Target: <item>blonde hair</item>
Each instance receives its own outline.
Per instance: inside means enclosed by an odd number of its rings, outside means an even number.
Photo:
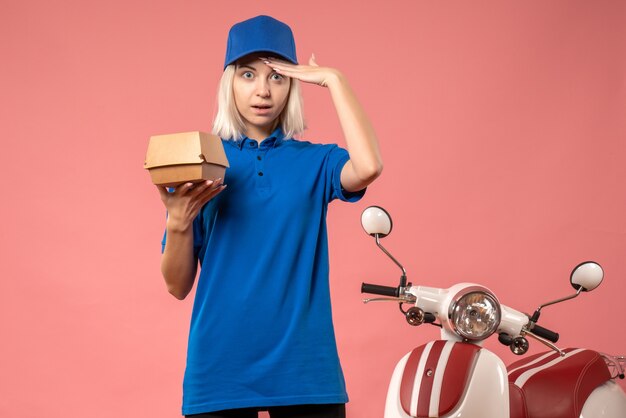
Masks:
[[[245,124],[237,109],[233,95],[233,83],[236,67],[234,63],[226,67],[220,80],[217,97],[218,110],[214,120],[212,133],[224,139],[239,140],[245,135]],[[284,134],[285,138],[291,138],[302,133],[306,128],[303,112],[303,100],[301,92],[299,80],[291,78],[290,87],[286,105],[278,118],[278,123],[281,127]]]

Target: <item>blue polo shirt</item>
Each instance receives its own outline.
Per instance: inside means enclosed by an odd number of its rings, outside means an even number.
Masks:
[[[183,415],[235,408],[348,402],[345,384],[337,352],[331,314],[326,216],[329,203],[335,199],[357,202],[365,192],[347,193],[340,185],[340,173],[349,156],[346,150],[336,146],[284,138],[281,130],[277,129],[260,144],[248,138],[238,141],[222,140],[230,166],[225,175],[226,189],[204,206],[194,222],[194,250],[201,264],[192,314],[183,387]]]

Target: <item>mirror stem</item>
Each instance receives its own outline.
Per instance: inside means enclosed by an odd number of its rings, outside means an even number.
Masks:
[[[572,299],[576,297],[580,294],[583,289],[584,288],[580,287],[579,288],[576,293],[570,296],[555,300],[544,304],[537,308],[530,320],[534,323],[538,321],[540,314],[541,309],[547,306],[551,305]]]
[[[406,270],[380,243],[379,234],[375,234],[376,243],[379,248],[402,270],[402,274],[400,282],[400,287],[406,287],[407,281]]]

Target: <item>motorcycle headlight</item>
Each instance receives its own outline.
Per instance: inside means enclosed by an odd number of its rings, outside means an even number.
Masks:
[[[451,304],[450,315],[451,324],[455,332],[463,338],[469,340],[481,340],[486,338],[493,334],[497,329],[500,323],[501,315],[501,309],[496,297],[484,290],[466,292]]]

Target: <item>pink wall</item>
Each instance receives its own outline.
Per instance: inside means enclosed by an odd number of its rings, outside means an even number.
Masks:
[[[393,214],[395,230],[385,243],[406,266],[413,283],[444,287],[459,281],[477,281],[491,288],[505,304],[529,312],[542,302],[570,293],[569,270],[581,260],[596,259],[605,267],[606,280],[598,290],[580,299],[545,311],[542,324],[560,331],[563,344],[625,353],[624,320],[626,225],[626,138],[626,25],[626,3],[614,1],[437,2],[417,1],[318,1],[312,4],[289,1],[220,3],[208,1],[72,2],[27,1],[3,2],[0,22],[2,150],[0,164],[5,185],[0,212],[2,227],[0,383],[0,416],[33,417],[178,417],[191,298],[180,303],[167,293],[158,268],[164,209],[142,166],[149,135],[189,130],[209,130],[229,25],[265,12],[293,25],[302,62],[314,51],[319,63],[344,70],[372,119],[380,138],[386,172],[358,205],[333,204],[330,212],[333,301],[338,342],[351,398],[350,417],[380,418],[392,365],[410,348],[437,336],[435,328],[410,329],[393,305],[362,305],[359,290],[361,281],[394,284],[399,274],[360,229],[360,212],[371,203],[385,206]],[[304,91],[309,124],[308,139],[344,143],[327,90],[306,85]],[[512,358],[494,339],[487,347]],[[533,343],[532,353],[544,349]]]

